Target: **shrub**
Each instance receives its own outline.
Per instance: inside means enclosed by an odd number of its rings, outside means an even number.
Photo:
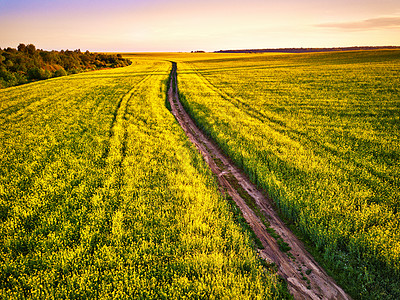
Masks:
[[[67,74],[67,72],[62,68],[57,70],[54,72],[54,77],[59,77],[68,75]]]
[[[42,71],[45,71],[43,70],[42,69],[37,67],[32,67],[34,68],[30,68],[27,72],[28,78],[32,80],[39,79],[41,79],[42,75]]]

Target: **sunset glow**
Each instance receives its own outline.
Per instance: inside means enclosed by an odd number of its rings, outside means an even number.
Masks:
[[[132,1],[122,0],[107,1],[75,0],[64,1],[38,0],[27,1],[17,0],[10,1],[0,0],[0,47],[15,47],[20,43],[34,43],[38,48],[49,49],[78,49],[96,51],[185,51],[198,50],[213,51],[223,49],[240,49],[298,47],[376,46],[391,45],[400,45],[400,0],[390,0],[320,1],[314,0],[298,1],[292,0],[278,1],[263,1],[259,0],[243,1],[217,1],[147,0],[136,0]]]

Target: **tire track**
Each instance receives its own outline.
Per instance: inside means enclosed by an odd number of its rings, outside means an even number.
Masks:
[[[128,113],[129,104],[136,93],[143,87],[153,74],[149,74],[143,78],[130,90],[123,96],[122,96],[115,109],[109,131],[109,138],[105,149],[102,158],[104,165],[104,179],[97,190],[92,194],[92,200],[94,207],[94,212],[92,218],[94,220],[100,215],[107,215],[108,219],[113,219],[121,200],[121,190],[124,184],[123,180],[125,172],[123,165],[126,155],[128,135],[127,129],[129,120]],[[112,226],[108,226],[102,230],[110,231]]]
[[[135,86],[124,95],[118,103],[116,108],[113,114],[113,118],[110,127],[108,144],[103,154],[103,157],[106,161],[110,155],[110,150],[112,147],[112,143],[116,138],[116,130],[119,124],[123,123],[128,119],[126,118],[127,112],[128,104],[132,97],[134,93],[138,91],[138,90],[153,74],[149,74],[138,82]]]
[[[277,266],[279,275],[287,281],[289,290],[296,299],[351,299],[318,264],[306,250],[303,244],[286,226],[274,211],[270,200],[248,179],[246,175],[233,164],[229,158],[225,156],[215,143],[206,136],[195,124],[184,109],[178,97],[177,76],[177,68],[176,63],[172,62],[172,67],[168,95],[168,100],[170,104],[172,113],[179,123],[192,143],[194,143],[218,179],[222,191],[226,192],[236,203],[241,210],[246,220],[265,248],[258,250],[260,257],[269,263],[273,263]],[[270,235],[271,227],[291,249],[289,254],[281,251],[276,239]],[[255,210],[250,208],[249,201],[250,197],[255,204]],[[263,221],[264,217],[269,224]],[[261,211],[261,215],[256,212]]]

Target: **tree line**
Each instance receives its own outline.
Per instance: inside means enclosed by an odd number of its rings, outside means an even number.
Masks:
[[[41,80],[45,79],[73,74],[85,71],[107,68],[111,68],[127,66],[131,64],[130,60],[122,58],[120,54],[114,54],[92,53],[88,51],[82,52],[78,49],[73,51],[69,50],[54,51],[45,51],[37,48],[32,44],[25,45],[21,43],[16,49],[11,47],[0,49],[0,88],[8,87],[26,83],[37,80]]]

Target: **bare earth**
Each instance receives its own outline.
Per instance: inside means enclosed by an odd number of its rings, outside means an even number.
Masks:
[[[272,208],[271,201],[249,180],[247,176],[232,163],[219,149],[214,142],[204,135],[185,111],[178,97],[177,87],[176,64],[173,63],[170,85],[168,92],[168,98],[172,112],[192,143],[194,143],[210,167],[213,173],[217,175],[222,192],[226,191],[233,199],[241,210],[246,220],[262,243],[265,249],[259,250],[259,255],[269,263],[275,263],[278,268],[278,273],[287,281],[289,290],[295,299],[351,299],[319,265],[307,251],[301,241],[290,231]],[[232,180],[239,185],[253,198],[260,209],[270,223],[270,227],[274,229],[291,248],[292,259],[287,253],[280,250],[276,241],[267,231],[265,226],[260,219],[246,203],[238,191],[232,184]],[[310,283],[305,280],[303,276],[306,276]]]

